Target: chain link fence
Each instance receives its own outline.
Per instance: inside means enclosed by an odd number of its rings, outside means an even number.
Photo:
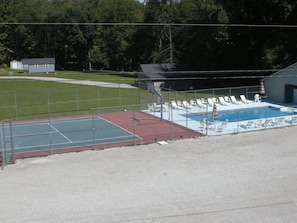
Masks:
[[[146,143],[163,140],[171,140],[184,136],[176,126],[181,126],[206,135],[237,133],[247,131],[280,126],[292,125],[297,123],[295,116],[296,108],[292,107],[282,111],[287,113],[286,120],[273,121],[266,115],[259,117],[263,120],[270,120],[270,123],[259,123],[253,122],[252,126],[248,126],[241,113],[227,109],[224,113],[229,117],[229,113],[233,113],[234,120],[212,120],[211,113],[213,108],[207,105],[205,109],[195,110],[185,108],[180,112],[173,108],[169,102],[174,101],[190,101],[191,99],[216,97],[233,95],[237,97],[242,94],[249,100],[253,100],[254,95],[259,93],[260,86],[255,86],[199,90],[185,91],[174,91],[170,89],[162,89],[162,108],[156,109],[155,105],[160,105],[160,98],[156,95],[142,89],[105,88],[99,87],[77,87],[61,89],[43,89],[24,91],[9,91],[0,93],[1,107],[0,105],[1,123],[0,137],[1,141],[1,159],[2,169],[7,163],[15,161],[15,153],[21,146],[17,143],[32,141],[37,142],[30,145],[31,149],[43,151],[43,155],[53,154],[58,146],[54,138],[65,135],[84,135],[87,139],[83,142],[76,142],[65,146],[66,150],[71,147],[76,147],[82,150],[99,148],[98,145],[110,143],[103,141],[111,136],[101,137],[106,132],[113,132],[120,128],[125,129],[130,133],[129,144],[137,144],[142,131],[146,131]],[[13,126],[21,123],[25,125],[39,122],[47,123],[47,129],[41,131],[35,126],[31,132],[14,131]],[[68,124],[56,130],[52,123],[83,118],[86,123],[82,125],[74,125]],[[100,117],[115,125],[106,124],[100,125],[95,121]],[[161,132],[157,125],[160,120],[168,124]],[[219,123],[228,121],[228,128],[220,130]],[[42,139],[42,145],[37,144]],[[221,111],[219,117],[223,117]],[[118,143],[115,139],[112,143]]]

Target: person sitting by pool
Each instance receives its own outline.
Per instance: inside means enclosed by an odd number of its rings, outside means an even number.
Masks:
[[[261,98],[259,94],[255,94],[254,97],[254,101],[257,102],[261,102]]]

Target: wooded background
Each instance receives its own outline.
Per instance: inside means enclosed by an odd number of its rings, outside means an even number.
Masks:
[[[55,57],[57,69],[68,69],[79,70],[100,69],[134,71],[140,64],[151,63],[175,63],[182,64],[191,69],[202,70],[217,70],[230,69],[241,70],[252,69],[258,70],[282,68],[296,61],[297,43],[297,1],[291,0],[147,0],[143,3],[135,0],[5,0],[0,2],[0,65],[9,64],[9,61],[35,57]]]

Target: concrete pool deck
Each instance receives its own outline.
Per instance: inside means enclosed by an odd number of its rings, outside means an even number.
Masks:
[[[206,114],[212,112],[213,108],[212,106],[207,106],[204,110],[196,106],[192,108],[174,109],[169,108],[169,103],[165,103],[163,109],[162,118],[165,120],[172,121],[177,124],[209,136],[214,135],[231,134],[250,131],[262,130],[264,129],[282,127],[297,124],[297,119],[295,124],[291,120],[295,113],[290,113],[289,111],[293,111],[296,108],[293,108],[269,102],[252,102],[250,103],[235,104],[225,105],[217,105],[218,115],[220,112],[256,108],[263,107],[286,108],[290,108],[288,112],[288,116],[281,116],[284,117],[280,120],[276,120],[277,117],[264,119],[266,118],[250,120],[250,124],[248,121],[242,121],[232,122],[227,120],[226,124],[221,130],[220,127],[223,123],[222,121],[218,121],[207,124],[209,125],[204,125],[199,121],[188,118],[185,116],[192,114],[201,114],[201,116],[207,116]],[[144,112],[146,112],[161,118],[161,111],[148,110]]]

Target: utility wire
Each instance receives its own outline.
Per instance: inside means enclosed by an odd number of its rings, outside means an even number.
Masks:
[[[237,27],[258,28],[297,28],[297,24],[243,24],[221,23],[138,23],[116,22],[94,22],[92,23],[88,22],[84,23],[78,22],[70,22],[72,23],[64,22],[1,22],[0,24],[5,25],[72,25],[87,26],[91,25],[102,26],[183,26],[204,27]]]

